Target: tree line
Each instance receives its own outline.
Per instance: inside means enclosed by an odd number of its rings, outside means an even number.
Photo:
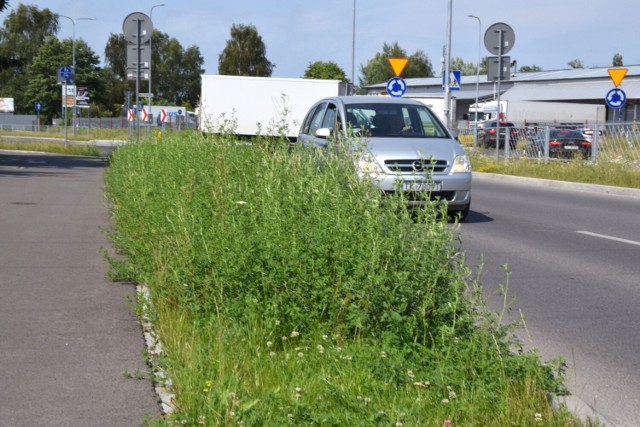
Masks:
[[[126,40],[124,34],[110,34],[104,49],[104,66],[100,66],[100,57],[79,37],[74,41],[70,38],[59,40],[56,36],[60,28],[60,16],[49,10],[30,5],[19,4],[6,18],[0,28],[0,97],[13,97],[16,114],[33,114],[36,102],[44,107],[40,113],[44,123],[50,123],[53,118],[62,116],[62,90],[58,82],[58,68],[71,65],[75,56],[74,83],[79,87],[88,87],[90,96],[90,116],[95,117],[117,117],[121,116],[126,92],[135,92],[135,81],[127,79]],[[154,103],[158,105],[175,105],[193,109],[196,105],[200,94],[200,77],[203,72],[204,60],[197,45],[184,48],[177,39],[154,29],[151,40],[152,45],[151,60],[153,80],[151,89],[154,94]],[[8,2],[0,0],[0,11]]]
[[[62,91],[56,80],[59,67],[71,65],[73,53],[73,39],[59,40],[56,36],[60,28],[60,16],[49,10],[30,5],[20,4],[9,13],[0,29],[0,97],[10,97],[15,99],[15,112],[19,114],[33,114],[36,101],[44,107],[40,113],[45,123],[50,123],[53,118],[62,116]],[[104,66],[100,66],[100,57],[80,38],[75,40],[75,85],[90,88],[90,116],[95,117],[117,117],[121,115],[126,93],[135,91],[135,81],[127,79],[126,40],[124,34],[111,33],[106,43]],[[154,96],[154,104],[183,106],[187,109],[193,109],[198,105],[204,60],[197,46],[183,47],[177,39],[154,28],[151,39],[152,92]],[[266,47],[255,26],[238,24],[231,27],[230,37],[218,59],[218,74],[270,77],[276,66],[266,57]],[[395,75],[387,62],[390,57],[409,58],[408,64],[403,73],[404,78],[434,77],[434,67],[426,53],[420,49],[410,55],[396,42],[383,44],[381,51],[360,67],[359,87],[385,82]],[[316,61],[309,64],[302,78],[336,79],[351,84],[344,71],[334,61]],[[451,60],[450,69],[461,70],[462,75],[487,74],[486,57],[478,65],[456,57]],[[520,71],[541,71],[540,66],[521,66]],[[582,62],[576,59],[567,64],[573,68],[583,68]],[[622,56],[615,54],[612,65],[622,65]],[[0,0],[0,11],[8,7],[7,0]]]

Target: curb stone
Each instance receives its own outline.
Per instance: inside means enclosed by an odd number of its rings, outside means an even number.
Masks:
[[[153,374],[153,382],[155,391],[159,398],[161,403],[161,409],[163,416],[171,415],[175,410],[175,394],[173,391],[172,383],[166,372],[160,365],[158,358],[163,354],[163,347],[161,342],[151,323],[148,315],[151,304],[148,287],[145,285],[138,285],[137,290],[139,299],[142,304],[142,308],[141,323],[143,330],[149,360],[148,361]]]

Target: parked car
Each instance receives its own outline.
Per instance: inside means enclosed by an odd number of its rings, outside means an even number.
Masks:
[[[593,141],[594,132],[595,132],[593,129],[589,128],[579,128],[581,129],[577,129],[582,133],[582,135],[586,140]],[[602,131],[598,129],[598,136],[602,136]]]
[[[500,144],[500,148],[503,148],[506,140],[507,133],[509,132],[510,146],[513,149],[518,138],[518,131],[512,122],[500,122],[498,128],[498,121],[494,120],[495,121],[487,121],[483,123],[479,129],[479,140],[487,147],[495,147],[496,145],[498,130],[499,128],[500,138],[499,137]]]
[[[358,168],[360,175],[376,177],[373,181],[385,193],[392,193],[401,188],[410,207],[423,205],[431,200],[446,200],[449,214],[459,216],[461,221],[469,213],[471,198],[471,168],[469,158],[463,148],[431,110],[419,101],[400,98],[365,96],[341,96],[328,98],[319,101],[311,107],[302,124],[297,143],[307,146],[330,148],[340,141],[340,146],[352,147],[352,152],[356,152],[356,147],[364,147],[364,153],[358,152],[359,159]]]
[[[551,129],[549,132],[549,139],[545,142],[546,136],[546,132],[540,132],[533,137],[527,145],[526,150],[529,153],[537,157],[541,157],[544,153],[545,147],[548,143],[549,157],[568,158],[574,157],[578,154],[586,159],[591,158],[591,149],[592,143],[589,139],[585,138],[580,130],[562,129]]]

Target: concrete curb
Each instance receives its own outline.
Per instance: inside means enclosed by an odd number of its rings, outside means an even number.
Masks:
[[[474,172],[472,179],[482,181],[494,181],[517,184],[524,184],[544,188],[568,190],[628,197],[640,198],[640,189],[627,188],[603,185],[578,183],[563,181],[498,174]],[[609,421],[583,400],[573,395],[567,396],[555,396],[553,399],[553,407],[558,409],[564,408],[573,413],[580,419],[587,423],[590,421],[597,422],[596,426],[607,427],[616,427],[617,425]]]
[[[490,180],[511,183],[517,183],[532,186],[552,188],[603,194],[640,198],[640,189],[629,188],[595,184],[588,184],[546,179],[523,177],[491,173],[473,172],[473,180]]]
[[[162,356],[163,350],[162,344],[149,318],[149,312],[151,309],[151,303],[148,286],[138,284],[136,288],[139,300],[142,306],[142,311],[140,319],[148,354],[148,362],[153,375],[153,379],[154,389],[161,403],[161,410],[163,415],[171,415],[175,410],[175,396],[172,383],[165,370],[161,366],[157,359]]]

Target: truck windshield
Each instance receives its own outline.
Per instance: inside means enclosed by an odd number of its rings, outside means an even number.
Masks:
[[[346,109],[347,119],[349,128],[357,135],[378,137],[426,138],[424,137],[448,138],[449,134],[444,127],[427,107],[418,105],[406,104],[365,103],[348,105]]]

